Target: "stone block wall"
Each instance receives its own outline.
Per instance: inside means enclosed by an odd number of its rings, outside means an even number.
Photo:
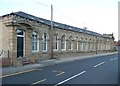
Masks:
[[[17,56],[17,35],[16,31],[19,29],[21,29],[23,30],[25,34],[24,39],[24,57],[31,60],[33,63],[37,61],[37,60],[41,60],[48,59],[52,56],[50,56],[51,46],[50,31],[50,26],[40,23],[26,19],[24,19],[16,18],[16,21],[18,21],[18,24],[14,25],[15,26],[9,25],[6,24],[12,21],[10,20],[15,16],[9,16],[8,18],[6,17],[1,21],[0,22],[0,53],[2,50],[7,51],[9,50],[9,59],[11,64],[16,65],[20,65],[19,58]],[[69,30],[65,30],[58,28],[54,28],[53,30],[53,34],[58,34],[58,50],[53,50],[53,54],[55,58],[70,57],[86,55],[93,54],[95,53],[96,49],[95,49],[93,53],[93,50],[81,51],[80,48],[80,40],[82,36],[84,41],[87,43],[95,44],[95,45],[97,48],[97,52],[102,52],[105,50],[103,50],[99,48],[98,47],[104,44],[104,45],[106,44],[110,46],[110,49],[105,51],[107,51],[112,50],[113,45],[110,45],[114,42],[113,41],[111,38],[109,41],[105,41],[109,38],[99,37],[95,37],[97,36],[81,33],[80,33],[73,31]],[[34,52],[32,52],[32,32],[34,32],[34,31],[38,33],[38,51]],[[45,32],[47,35],[47,51],[42,51],[42,36]],[[61,39],[62,35],[65,35],[66,37],[66,49],[64,50],[61,49]],[[69,38],[71,35],[73,39],[72,40],[73,49],[71,51],[69,48]],[[78,38],[78,48],[76,51],[75,46],[75,41],[77,36]],[[31,28],[27,28],[30,27],[31,25]],[[7,64],[6,61],[5,63]]]

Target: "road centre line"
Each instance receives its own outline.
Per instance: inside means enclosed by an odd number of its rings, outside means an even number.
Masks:
[[[112,60],[116,60],[118,58],[111,58],[113,59],[109,59]]]
[[[65,73],[66,72],[63,72],[56,74],[56,76],[59,76]]]
[[[72,79],[85,73],[87,71],[83,71],[67,79],[60,82],[53,86],[57,86],[62,84]]]
[[[105,63],[106,62],[102,62],[98,64],[93,67],[95,68]]]
[[[110,59],[111,61],[115,59]]]
[[[30,85],[33,85],[44,82],[45,81],[47,80],[45,79],[38,81]]]
[[[36,70],[38,69],[30,69],[32,70],[28,70],[15,73],[2,76],[0,76],[0,78],[3,78],[16,75],[24,73],[31,72]]]
[[[57,72],[59,73],[55,75],[58,76],[59,76],[65,73],[66,72],[60,71],[58,71],[54,70],[53,72],[57,73]]]
[[[113,60],[115,59],[111,59],[109,60]]]
[[[63,72],[61,71],[52,71],[55,72]]]

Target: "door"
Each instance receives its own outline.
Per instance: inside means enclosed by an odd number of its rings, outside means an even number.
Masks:
[[[17,32],[17,57],[23,57],[24,55],[24,31],[22,29],[18,29]]]
[[[24,37],[17,37],[17,57],[23,57],[23,54],[24,50],[23,52],[24,46]]]

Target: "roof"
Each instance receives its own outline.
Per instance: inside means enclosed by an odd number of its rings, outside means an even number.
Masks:
[[[76,32],[85,33],[91,35],[97,36],[101,36],[101,34],[91,31],[87,30],[85,32],[85,29],[80,28],[68,25],[60,23],[53,21],[53,27],[60,28],[58,29],[68,30]],[[41,23],[45,24],[49,26],[51,25],[51,21],[46,19],[40,18],[26,13],[21,11],[17,11],[19,12],[15,12],[1,16],[3,17],[9,15],[16,15],[21,17],[26,18],[30,20],[31,20]]]

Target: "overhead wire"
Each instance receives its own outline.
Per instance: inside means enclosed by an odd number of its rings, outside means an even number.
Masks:
[[[71,22],[72,23],[76,22],[77,24],[78,22],[70,18],[62,13],[63,12],[57,11],[54,7],[53,11],[54,9],[54,12],[58,13],[59,16],[60,14],[60,16],[65,18]],[[50,5],[45,4],[37,1],[34,1],[34,3],[41,5],[45,7],[50,8]],[[33,3],[33,0],[32,1]],[[54,13],[53,12],[53,14],[54,14]]]

